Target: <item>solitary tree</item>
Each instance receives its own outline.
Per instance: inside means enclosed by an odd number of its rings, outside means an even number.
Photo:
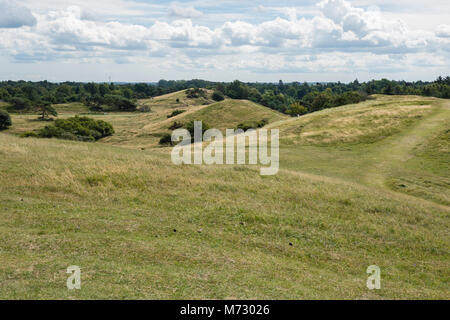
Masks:
[[[45,120],[43,119],[48,119],[50,115],[55,116],[55,118],[58,114],[56,110],[51,104],[50,102],[46,101],[42,101],[38,103],[37,107],[41,115],[40,119]]]

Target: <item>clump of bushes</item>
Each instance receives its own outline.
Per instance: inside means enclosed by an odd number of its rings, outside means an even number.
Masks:
[[[21,113],[26,112],[29,110],[31,103],[29,100],[19,97],[14,97],[8,101],[10,105],[6,109],[10,112],[16,112]]]
[[[105,95],[104,100],[105,104],[109,106],[114,110],[121,111],[135,111],[137,110],[137,106],[135,102],[125,97],[118,95],[114,95],[109,94]]]
[[[57,138],[60,139],[82,141],[95,141],[107,136],[113,135],[114,131],[112,125],[102,120],[96,120],[86,117],[80,117],[76,116],[68,119],[57,119],[53,124],[46,126],[35,132],[29,132],[24,134],[23,137]]]
[[[215,101],[223,101],[225,98],[223,93],[219,91],[215,90],[217,91],[214,91],[212,95],[212,99]]]
[[[178,110],[174,110],[171,114],[166,117],[169,118],[176,116],[185,112],[185,110],[180,110],[176,109]]]
[[[187,98],[193,99],[194,98],[199,98],[201,97],[206,98],[207,95],[207,91],[203,89],[199,88],[192,88],[187,90],[186,89],[186,94]]]
[[[268,124],[269,123],[267,119],[263,119],[259,121],[253,121],[241,123],[235,128],[237,129],[241,129],[245,131],[249,130],[250,129],[256,129],[261,128]]]
[[[0,111],[0,130],[2,130],[6,129],[10,126],[12,125],[11,117],[10,116],[8,112],[1,110]]]

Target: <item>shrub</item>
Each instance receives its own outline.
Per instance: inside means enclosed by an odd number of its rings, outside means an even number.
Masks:
[[[173,145],[172,140],[171,134],[167,134],[169,133],[165,134],[161,137],[161,138],[159,142],[160,145]]]
[[[7,128],[12,125],[11,117],[10,116],[8,112],[1,110],[0,111],[0,130],[6,129]]]
[[[263,119],[259,121],[253,121],[241,123],[235,128],[237,129],[241,129],[245,131],[252,129],[262,128],[263,127],[269,123],[267,119]]]
[[[175,130],[183,127],[183,124],[179,122],[175,121],[176,122],[172,122],[174,123],[170,126],[169,127],[170,130]]]
[[[198,98],[202,97],[205,98],[207,93],[206,90],[198,88],[193,88],[186,90],[186,94],[187,98],[193,99],[194,98]]]
[[[131,100],[119,95],[105,95],[105,97],[104,102],[111,107],[116,110],[121,111],[136,111],[137,105],[132,101]]]
[[[10,112],[24,112],[28,110],[30,106],[30,102],[26,99],[19,97],[14,97],[9,101],[10,105],[7,109]]]
[[[114,130],[110,123],[100,120],[96,120],[86,117],[80,117],[76,116],[68,119],[58,119],[52,125],[46,126],[37,132],[37,136],[44,138],[56,138],[69,140],[88,141],[95,141],[107,136],[113,135]]]
[[[188,130],[193,140],[194,138],[194,120],[193,120],[189,122],[183,127]],[[206,122],[202,122],[202,134],[209,129],[210,129],[210,127]],[[200,120],[195,120],[198,121]]]
[[[169,116],[168,114],[167,118],[170,118],[183,113],[186,111],[184,110],[177,110],[173,111]]]
[[[212,99],[216,101],[221,101],[225,99],[224,94],[222,92],[218,91],[214,91],[212,95]]]

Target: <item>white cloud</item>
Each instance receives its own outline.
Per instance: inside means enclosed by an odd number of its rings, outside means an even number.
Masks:
[[[349,2],[342,0],[325,0],[320,3],[315,14],[307,17],[302,17],[299,8],[272,8],[271,14],[282,15],[259,21],[233,20],[211,25],[204,23],[206,14],[195,23],[190,19],[158,20],[150,24],[135,24],[115,19],[111,20],[100,19],[96,11],[77,6],[34,14],[37,22],[33,28],[0,29],[0,50],[17,61],[48,61],[96,63],[109,62],[123,64],[155,62],[161,67],[189,70],[243,70],[275,72],[344,72],[348,70],[379,71],[387,72],[398,69],[399,61],[407,66],[422,66],[427,58],[438,62],[433,67],[446,68],[442,61],[450,61],[450,25],[441,25],[435,31],[411,30],[403,21],[386,16],[377,8],[362,9],[353,7]],[[173,4],[171,16],[191,17],[200,13],[192,7]],[[118,8],[121,0],[111,0]]]
[[[438,37],[445,38],[450,38],[450,25],[447,25],[443,24],[438,26],[436,34]]]
[[[169,11],[169,15],[174,17],[189,18],[197,18],[201,16],[202,16],[202,12],[201,12],[197,10],[193,7],[183,6],[179,4],[173,2],[170,6]]]
[[[26,8],[20,5],[15,1],[11,0],[0,0],[0,28],[18,28],[24,26],[34,26],[36,23],[36,19],[28,8]]]

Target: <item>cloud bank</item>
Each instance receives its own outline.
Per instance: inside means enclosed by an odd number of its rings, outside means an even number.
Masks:
[[[29,9],[20,5],[16,1],[10,0],[0,0],[0,28],[16,28],[24,26],[34,26],[37,22],[35,18]]]
[[[203,25],[194,20],[205,15],[192,7],[175,3],[170,6],[168,13],[173,21],[154,21],[151,25],[136,24],[119,21],[101,21],[90,17],[89,13],[76,6],[35,15],[15,2],[0,0],[0,42],[0,48],[3,54],[18,62],[40,61],[141,63],[159,58],[159,65],[164,67],[198,70],[223,70],[231,68],[256,72],[280,73],[331,72],[344,72],[350,69],[371,72],[389,72],[397,69],[400,63],[403,68],[426,67],[444,67],[449,63],[450,41],[450,25],[439,25],[434,31],[412,30],[402,20],[389,18],[376,8],[363,9],[355,7],[345,0],[325,0],[318,3],[316,9],[318,14],[305,18],[297,8],[278,8],[277,12],[284,12],[281,16],[257,23],[240,20],[227,21],[217,26]]]

